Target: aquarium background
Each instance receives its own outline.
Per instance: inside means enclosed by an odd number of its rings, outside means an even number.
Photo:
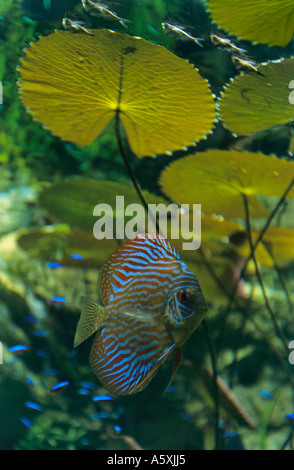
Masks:
[[[82,294],[97,300],[97,281],[100,268],[117,246],[115,240],[96,241],[92,234],[93,207],[100,202],[112,204],[119,190],[123,192],[130,202],[139,202],[111,125],[90,145],[83,147],[55,136],[31,115],[22,103],[18,82],[20,78],[19,64],[29,44],[62,28],[63,11],[53,1],[50,9],[36,7],[39,1],[0,0],[0,78],[3,88],[3,102],[0,106],[0,335],[2,359],[0,366],[0,448],[20,450],[66,450],[95,449],[99,450],[160,449],[172,450],[251,449],[277,450],[293,448],[294,379],[291,352],[294,347],[293,302],[293,215],[294,207],[290,197],[284,199],[272,225],[283,230],[270,233],[266,245],[256,252],[258,272],[251,258],[242,281],[238,277],[250,252],[244,217],[226,217],[214,213],[211,231],[208,224],[202,240],[202,253],[181,255],[197,275],[209,306],[205,325],[201,325],[183,347],[183,361],[170,387],[164,392],[172,372],[171,360],[166,362],[146,389],[138,394],[122,397],[113,396],[102,387],[91,371],[88,359],[92,338],[74,350],[73,339],[80,312],[80,298]],[[265,30],[264,39],[238,39],[242,34],[229,35],[229,28],[211,19],[215,4],[229,3],[191,0],[120,0],[104,3],[121,18],[128,20],[127,28],[118,21],[86,15],[80,2],[63,2],[70,18],[84,22],[86,28],[105,28],[143,38],[154,44],[161,44],[178,57],[188,60],[208,82],[214,101],[219,104],[226,85],[241,74],[260,79],[266,72],[258,72],[259,64],[291,58],[294,52],[292,39],[286,44],[272,44]],[[231,129],[217,114],[210,132],[193,146],[177,149],[167,154],[138,158],[124,137],[129,162],[146,198],[171,201],[174,197],[161,183],[164,172],[172,163],[183,159],[182,168],[189,173],[190,167],[184,157],[202,152],[220,150],[270,155],[293,162],[291,117],[282,120],[281,115],[291,116],[287,86],[285,109],[275,108],[275,93],[270,104],[273,124],[244,134]],[[241,69],[232,61],[232,46],[220,47],[211,43],[211,33],[229,39],[246,52]],[[165,21],[175,25],[184,25],[191,36],[203,39],[203,47],[177,36],[168,36],[160,24]],[[285,80],[289,83],[294,77],[290,62],[278,76],[289,73]],[[237,279],[239,283],[238,301],[231,303],[230,298]],[[267,168],[259,165],[257,174],[259,181],[267,179]],[[266,201],[270,213],[284,193]],[[258,232],[264,225],[264,220],[252,225]],[[216,383],[213,377],[214,365],[221,379]],[[194,202],[202,204],[201,192]],[[294,178],[293,165],[289,165],[289,173]],[[262,96],[262,85],[255,93]],[[216,161],[215,172],[221,170]]]

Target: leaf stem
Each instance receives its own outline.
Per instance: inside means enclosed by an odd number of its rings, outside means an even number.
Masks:
[[[270,314],[273,323],[277,333],[283,343],[285,348],[286,354],[288,353],[288,343],[277,320],[274,312],[271,306],[262,278],[258,263],[257,262],[255,254],[255,247],[253,243],[252,236],[252,230],[251,228],[250,217],[248,199],[246,194],[242,194],[244,202],[245,213],[245,217],[247,228],[248,238],[251,252],[250,254],[253,260],[255,267],[256,275],[262,290],[263,295],[267,309]]]
[[[126,167],[135,189],[145,209],[147,215],[149,218],[148,204],[144,196],[138,181],[134,172],[129,162],[123,143],[120,126],[121,125],[120,120],[120,110],[117,108],[115,116],[115,132],[120,152]],[[159,223],[150,210],[150,214],[153,219],[157,232],[160,233]]]

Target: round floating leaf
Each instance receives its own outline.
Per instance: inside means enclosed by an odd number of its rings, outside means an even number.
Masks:
[[[294,58],[281,60],[275,63],[271,62],[260,66],[259,70],[261,74],[239,75],[227,86],[223,93],[220,103],[220,112],[222,119],[227,127],[232,131],[240,135],[265,129],[277,125],[284,124],[294,119],[294,98],[291,105],[291,101],[289,85],[294,76]]]
[[[54,226],[49,229],[46,227],[39,229],[33,229],[23,230],[19,235],[17,239],[18,244],[23,250],[27,251],[30,257],[42,259],[44,261],[57,261],[62,263],[62,266],[68,266],[80,268],[100,267],[117,247],[117,241],[114,239],[109,239],[98,240],[94,238],[92,233],[72,230],[68,227],[61,230],[59,226]],[[72,258],[72,254],[78,254],[82,256],[82,260],[78,261],[74,258]]]
[[[294,229],[287,227],[269,227],[263,236],[261,244],[260,242],[255,250],[255,254],[257,261],[266,266],[273,267],[274,265],[274,260],[280,265],[294,261]],[[246,257],[250,254],[251,250],[246,231],[240,231],[235,233],[230,237],[232,245],[235,246],[237,251],[241,254]],[[252,234],[253,244],[257,240],[260,234],[259,230],[253,230]]]
[[[114,182],[78,177],[76,178],[60,181],[44,189],[40,195],[40,204],[45,209],[57,220],[79,229],[92,231],[95,222],[98,218],[93,216],[94,207],[98,204],[109,204],[109,215],[124,217],[124,212],[118,206],[119,214],[116,211],[117,206],[116,196],[124,196],[124,207],[130,204],[135,203],[141,204],[136,191],[133,187],[128,185]],[[143,193],[149,203],[159,204],[166,201],[162,198],[160,198],[144,190]],[[125,221],[129,220],[133,216],[125,217]]]
[[[294,31],[294,12],[292,0],[244,0],[240,1],[232,0],[208,0],[207,5],[214,22],[234,35],[247,40],[264,44],[280,46],[286,46],[292,38]]]
[[[230,239],[230,246],[236,250],[236,252],[244,258],[248,258],[251,253],[251,248],[250,243],[248,238],[248,234],[246,230],[241,230],[231,234]],[[255,249],[255,257],[258,262],[264,265],[269,267],[273,267],[274,263],[272,258],[262,242],[260,242]],[[251,237],[252,235],[252,240],[254,245],[258,238],[260,232],[256,230],[252,230]]]
[[[245,217],[243,195],[247,196],[251,217],[265,217],[268,213],[256,196],[282,196],[285,190],[294,176],[294,163],[271,156],[246,152],[214,150],[198,153],[175,161],[162,173],[160,181],[164,193],[171,199],[180,204],[201,204],[201,209],[206,213],[213,213],[220,214],[226,217]]]
[[[286,227],[270,227],[264,235],[263,242],[269,252],[280,265],[285,263],[292,262],[293,264],[294,256],[294,229]]]
[[[190,145],[204,136],[211,130],[216,114],[213,98],[206,80],[201,77],[196,69],[185,60],[177,57],[162,46],[151,43],[143,39],[103,29],[91,31],[91,35],[57,31],[46,37],[42,37],[28,48],[20,66],[21,80],[21,93],[23,101],[32,115],[55,134],[68,141],[83,145],[90,145],[101,133],[118,112],[133,151],[139,156],[155,154],[171,151]]]

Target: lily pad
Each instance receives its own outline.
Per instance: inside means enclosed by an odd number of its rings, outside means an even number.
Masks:
[[[83,269],[92,267],[96,268],[102,265],[105,261],[117,247],[117,241],[113,239],[109,240],[105,239],[101,240],[96,240],[91,233],[67,229],[56,226],[48,228],[23,230],[17,238],[18,245],[29,254],[30,258],[38,258],[47,262],[58,262],[65,266],[78,267]],[[80,261],[71,255],[73,255],[77,254],[82,257]]]
[[[91,30],[91,34],[75,34],[65,31],[57,31],[46,37],[42,37],[26,50],[19,69],[21,74],[20,91],[22,99],[29,112],[40,122],[58,136],[70,142],[86,146],[93,142],[103,131],[109,122],[119,115],[134,153],[140,156],[163,153],[191,145],[211,131],[216,114],[214,101],[207,82],[189,62],[174,55],[162,46],[151,43],[143,39],[107,30]]]
[[[270,227],[267,231],[264,237],[263,242],[265,246],[269,252],[278,263],[279,265],[286,264],[294,261],[294,229],[286,227]]]
[[[259,131],[277,125],[286,124],[294,119],[294,107],[290,99],[290,92],[289,85],[294,76],[294,58],[282,60],[278,62],[270,62],[259,66],[259,70],[260,74],[240,75],[235,78],[225,89],[221,98],[219,108],[221,117],[227,127],[234,133],[241,135]]]
[[[201,204],[202,211],[207,214],[216,213],[228,218],[245,218],[244,205],[244,194],[248,200],[251,217],[256,218],[266,217],[269,213],[256,196],[282,196],[290,182],[294,177],[294,163],[271,156],[246,152],[215,150],[204,151],[175,161],[161,174],[160,183],[165,195],[179,204]]]
[[[291,40],[294,33],[294,13],[292,0],[244,0],[240,1],[232,0],[208,0],[207,5],[214,22],[234,35],[247,40],[264,44],[280,46],[286,46]]]
[[[88,178],[77,177],[71,179],[59,181],[46,188],[41,192],[39,200],[42,207],[57,221],[69,224],[73,228],[85,231],[92,231],[97,218],[93,215],[93,211],[96,205],[101,204],[107,204],[106,211],[107,215],[115,217],[125,217],[125,222],[134,216],[124,216],[124,208],[129,205],[134,203],[141,204],[136,191],[133,187],[128,185],[109,181],[92,179]],[[147,201],[154,204],[166,203],[165,199],[154,195],[146,191],[142,191]],[[124,196],[124,207],[117,204],[117,196]]]

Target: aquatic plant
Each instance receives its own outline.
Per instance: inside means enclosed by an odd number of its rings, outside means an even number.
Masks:
[[[90,34],[75,35],[68,32],[57,31],[46,37],[41,38],[27,50],[20,67],[22,100],[30,112],[47,127],[65,140],[87,146],[102,133],[109,121],[115,119],[117,133],[122,123],[132,149],[138,157],[167,152],[191,145],[211,131],[215,117],[215,106],[206,80],[202,79],[195,68],[186,61],[177,57],[164,48],[143,39],[107,30],[92,30]]]
[[[254,42],[273,45],[286,46],[292,38],[294,31],[293,6],[291,0],[258,0],[254,1],[250,0],[244,0],[240,3],[233,0],[208,0],[207,6],[213,20],[216,24],[236,36]]]
[[[255,259],[269,303],[286,339],[294,337],[291,306],[293,246],[292,223],[293,206],[286,190],[293,164],[286,153],[291,130],[291,106],[289,102],[292,59],[258,64],[293,54],[292,44],[283,50],[240,41],[250,28],[257,41],[273,44],[291,34],[291,27],[285,28],[277,10],[264,21],[274,4],[287,15],[287,2],[267,2],[267,9],[259,10],[264,3],[258,0],[248,9],[249,2],[207,1],[215,24],[211,24],[207,13],[199,20],[198,12],[204,10],[204,2],[155,0],[145,1],[106,2],[120,16],[128,19],[128,30],[118,22],[111,22],[86,14],[80,2],[76,2],[75,16],[79,14],[88,33],[53,31],[62,27],[61,22],[53,24],[33,22],[23,17],[19,2],[1,2],[6,16],[1,31],[0,78],[5,86],[5,101],[1,116],[1,163],[8,172],[1,172],[1,184],[8,188],[14,184],[9,178],[26,176],[28,186],[41,179],[40,198],[24,206],[24,215],[29,214],[31,227],[1,238],[1,282],[8,287],[0,289],[1,330],[4,336],[4,355],[12,361],[1,376],[0,398],[10,412],[10,440],[5,444],[2,431],[0,446],[13,446],[18,439],[18,448],[131,448],[219,448],[238,447],[256,448],[259,438],[265,448],[290,447],[294,436],[284,410],[290,411],[292,380],[286,352],[281,346],[281,337],[269,319],[261,286],[256,280]],[[130,162],[138,179],[148,191],[141,193],[147,202],[166,201],[158,192],[157,177],[163,171],[171,177],[166,193],[172,201],[201,203],[215,214],[202,214],[202,247],[196,252],[182,252],[181,256],[198,277],[210,308],[206,324],[185,347],[185,361],[164,398],[161,393],[170,376],[170,368],[165,366],[147,389],[128,401],[107,398],[101,410],[94,409],[106,393],[100,388],[98,402],[92,400],[94,389],[80,388],[81,378],[89,380],[88,347],[73,352],[71,348],[81,295],[97,296],[97,270],[116,247],[116,240],[96,241],[92,235],[94,206],[100,201],[109,202],[115,214],[115,192],[126,195],[127,204],[137,201],[137,191],[127,185],[120,153]],[[146,43],[146,39],[165,45],[174,60],[159,62],[161,77],[167,80],[176,64],[188,70],[195,83],[194,89],[189,78],[182,95],[175,93],[178,101],[169,120],[165,111],[158,122],[157,108],[171,100],[177,84],[164,82],[167,88],[147,92],[143,85],[138,88],[146,98],[141,102],[135,92],[135,81],[145,78],[148,67],[138,70],[139,57],[165,49],[155,44]],[[16,97],[14,68],[24,46],[27,52],[23,62],[27,68],[26,100],[31,95],[35,107],[44,90],[45,103],[60,106],[58,113],[51,112],[49,130],[55,118],[69,133],[59,139],[33,121]],[[107,58],[96,61],[115,82],[115,86],[103,85],[108,97],[108,122],[97,140],[92,126],[97,102],[77,93],[88,83],[90,95],[99,93],[99,87],[92,79],[96,66],[86,58],[88,53],[96,60],[97,53],[92,47],[99,35]],[[162,21],[184,26],[192,35],[202,38],[202,46],[168,37],[161,25]],[[240,24],[239,38],[229,37],[231,46],[224,48],[212,43],[209,34],[224,35],[216,26],[234,33],[227,20]],[[125,64],[122,87],[117,85],[109,55],[119,64]],[[240,70],[231,60],[238,50],[247,49],[241,59],[254,64]],[[259,393],[262,386],[273,393],[278,386],[280,391],[274,407]],[[127,91],[134,91],[127,104],[132,106],[124,112],[117,97]],[[18,356],[10,352],[15,334],[19,345],[27,343],[27,350]],[[181,107],[185,94],[196,104],[190,117]],[[71,386],[53,395],[50,388],[66,379]],[[95,138],[88,146],[70,143],[83,135]],[[161,127],[162,120],[178,127],[172,136]],[[43,411],[25,408],[24,398],[43,406]],[[78,45],[78,54],[66,53],[66,44]],[[73,431],[78,424],[80,431],[93,431],[78,439]],[[55,84],[47,88],[52,61]],[[211,90],[218,95],[218,123]],[[158,154],[167,150],[174,151],[150,160],[147,152]],[[145,142],[142,123],[147,122],[149,142]],[[116,38],[111,47],[105,49],[104,38]],[[206,367],[206,379],[195,368],[195,364]],[[75,71],[73,84],[63,62]],[[86,125],[77,119],[80,109],[87,117]],[[274,177],[281,164],[291,170]],[[231,389],[227,391],[216,372],[222,376]],[[57,80],[59,71],[67,74],[67,80]],[[206,116],[206,129],[201,124],[201,113]],[[252,415],[257,428],[248,427]],[[108,27],[119,31],[111,33],[99,28]],[[181,248],[182,239],[170,241]],[[209,351],[215,359],[213,374]],[[238,147],[252,152],[231,152]],[[269,181],[277,195],[273,201]],[[59,377],[46,376],[49,369]],[[246,88],[256,87],[256,96]],[[151,96],[154,109],[147,108]],[[223,193],[225,204],[217,204]],[[181,119],[177,124],[177,113],[181,109]],[[129,48],[122,53],[124,40]],[[71,131],[69,123],[76,111]],[[205,106],[196,109],[202,99]],[[274,162],[270,169],[264,162]],[[224,427],[217,429],[224,417]],[[62,52],[59,58],[54,45]],[[279,73],[283,89],[279,90]],[[173,164],[178,172],[172,176]],[[185,141],[186,126],[190,133]],[[140,139],[135,136],[137,126]],[[135,155],[148,157],[140,160]]]
[[[240,217],[245,219],[244,202],[244,197],[247,197],[250,213],[250,218],[259,218],[267,216],[268,212],[264,205],[259,201],[258,196],[282,196],[294,177],[294,162],[278,159],[274,156],[268,156],[246,152],[214,150],[205,151],[179,159],[166,168],[160,177],[161,185],[165,194],[170,198],[178,203],[184,200],[191,204],[201,201],[203,211],[208,214],[214,213],[222,215],[228,218],[235,218]]]
[[[291,104],[290,95],[289,84],[294,75],[294,58],[280,60],[277,62],[268,62],[264,64],[260,64],[258,68],[258,73],[246,75],[242,74],[232,79],[230,83],[225,86],[219,101],[219,111],[223,122],[231,131],[238,135],[242,135],[266,129],[273,126],[284,125],[293,121],[293,104]]]
[[[38,416],[34,421],[29,433],[26,434],[18,443],[14,448],[14,450],[23,450],[27,449],[42,450],[75,450],[81,446],[80,442],[87,433],[85,429],[68,426],[67,420],[60,411],[59,413],[49,413],[45,415]]]
[[[130,185],[116,182],[79,177],[69,179],[60,181],[48,186],[41,191],[39,198],[41,206],[56,220],[70,224],[73,227],[77,227],[84,231],[92,231],[94,223],[93,212],[94,207],[100,203],[107,203],[112,209],[110,215],[117,217],[124,217],[124,209],[122,208],[120,213],[116,213],[116,197],[120,195],[124,195],[124,202],[125,206],[138,201],[138,196],[136,190]],[[164,198],[155,195],[147,191],[142,192],[145,199],[151,203],[158,204],[166,202]],[[126,221],[130,218],[131,217],[126,217]]]

